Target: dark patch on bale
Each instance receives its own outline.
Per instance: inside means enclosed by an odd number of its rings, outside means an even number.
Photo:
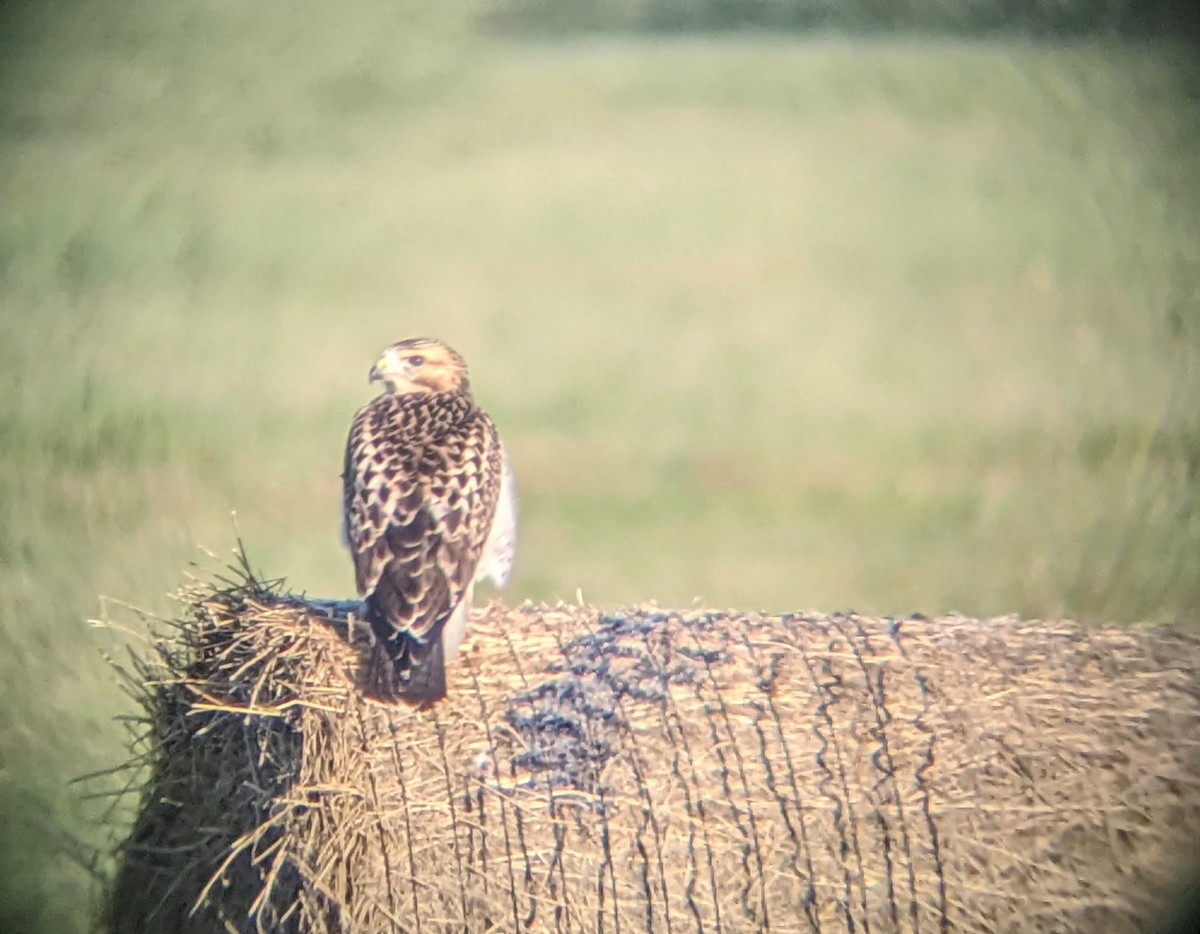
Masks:
[[[450,669],[450,697],[426,713],[368,702],[354,687],[362,652],[346,639],[350,605],[304,601],[248,579],[185,594],[187,612],[145,687],[153,772],[110,899],[108,927],[117,932],[558,930],[837,931],[1140,931],[1174,891],[1200,824],[1200,635],[1168,628],[1103,629],[1011,619],[874,619],[853,615],[777,617],[639,608],[604,614],[590,608],[494,607],[474,615],[464,654]]]

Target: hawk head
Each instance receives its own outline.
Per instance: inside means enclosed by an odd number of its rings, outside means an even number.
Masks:
[[[396,343],[385,350],[370,371],[370,382],[383,382],[387,391],[393,394],[419,394],[468,393],[468,375],[465,361],[456,351],[440,341],[426,338],[415,338]]]

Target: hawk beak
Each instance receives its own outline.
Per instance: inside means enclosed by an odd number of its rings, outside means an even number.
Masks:
[[[376,363],[369,372],[369,383],[381,380],[383,377],[383,373],[378,363]]]

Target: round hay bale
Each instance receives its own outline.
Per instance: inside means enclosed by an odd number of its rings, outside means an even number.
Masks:
[[[294,598],[248,578],[186,594],[187,612],[146,674],[151,776],[110,897],[107,922],[113,932],[560,930],[564,931],[1140,931],[1173,893],[1200,828],[1200,635],[1165,627],[1124,629],[1002,619],[731,614],[700,610],[492,607],[473,615],[469,640],[448,673],[450,696],[427,712],[364,701],[355,683],[365,652],[347,605]]]

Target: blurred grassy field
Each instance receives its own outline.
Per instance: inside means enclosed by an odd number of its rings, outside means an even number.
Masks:
[[[0,86],[0,851],[0,930],[81,931],[88,911],[88,855],[105,802],[81,802],[67,778],[122,761],[125,736],[111,718],[131,707],[97,653],[115,640],[86,626],[104,594],[159,612],[200,544],[227,555],[234,511],[255,566],[315,595],[348,596],[353,580],[337,539],[341,444],[378,349],[406,335],[443,336],[471,361],[475,389],[508,438],[524,495],[521,551],[509,599],[692,602],[751,608],[1000,613],[1124,620],[1200,618],[1200,226],[1195,72],[1181,47],[776,38],[500,40],[414,26],[392,3],[291,12],[282,5],[19,4],[3,22]]]

